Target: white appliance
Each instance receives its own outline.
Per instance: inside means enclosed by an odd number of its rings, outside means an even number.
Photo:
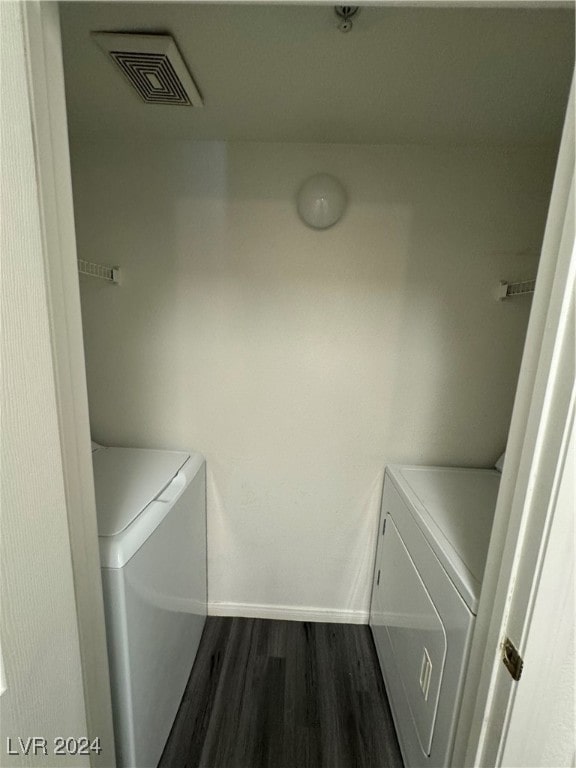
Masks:
[[[407,466],[388,466],[385,473],[378,546],[372,595],[370,622],[406,768],[421,766],[449,766],[475,616],[477,609],[501,474],[494,470]]]
[[[117,763],[120,768],[151,768],[157,766],[178,709],[196,654],[206,617],[206,508],[205,463],[202,454],[141,449],[106,448],[92,444],[101,567],[111,681]]]

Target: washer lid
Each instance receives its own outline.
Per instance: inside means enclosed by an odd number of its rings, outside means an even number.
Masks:
[[[416,466],[389,466],[387,470],[415,513],[415,519],[445,569],[472,612],[476,613],[484,571],[501,475],[497,470]]]
[[[115,536],[126,528],[166,487],[188,459],[189,453],[146,449],[116,448],[101,448],[92,454],[94,475],[99,536]]]

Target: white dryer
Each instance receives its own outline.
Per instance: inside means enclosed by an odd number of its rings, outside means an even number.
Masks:
[[[93,461],[101,566],[111,683],[117,763],[120,768],[151,768],[157,765],[170,731],[195,658],[206,617],[206,504],[205,463],[202,454],[142,449],[106,448],[93,444]]]
[[[450,764],[474,621],[477,610],[501,474],[495,470],[408,466],[388,466],[385,473],[378,546],[372,595],[370,622],[406,768],[429,766],[439,768]]]

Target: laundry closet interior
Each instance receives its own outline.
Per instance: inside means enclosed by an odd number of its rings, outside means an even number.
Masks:
[[[78,259],[117,270],[114,282],[81,273],[80,291],[92,439],[100,445],[201,453],[206,459],[207,607],[208,615],[351,624],[369,623],[378,542],[384,472],[387,465],[491,469],[505,449],[531,304],[531,293],[501,299],[505,285],[535,281],[574,63],[574,13],[570,8],[485,8],[362,6],[352,17],[349,31],[332,5],[308,5],[63,2],[60,7]],[[170,36],[197,91],[195,104],[146,103],[95,33]],[[306,225],[298,211],[299,193],[307,179],[326,173],[342,186],[346,202],[340,219],[325,229]],[[142,64],[151,94],[164,84]]]

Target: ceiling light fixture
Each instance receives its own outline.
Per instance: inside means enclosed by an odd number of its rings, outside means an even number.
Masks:
[[[341,32],[346,33],[352,30],[353,24],[353,18],[355,18],[359,11],[359,6],[335,6],[334,9],[339,21],[337,26]]]

